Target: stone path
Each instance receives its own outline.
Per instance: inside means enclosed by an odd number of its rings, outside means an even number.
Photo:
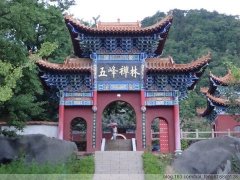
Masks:
[[[141,158],[143,152],[139,151],[106,151],[100,152],[102,151],[99,151],[95,152],[95,169],[94,180],[144,180],[144,174],[143,169],[142,156]]]

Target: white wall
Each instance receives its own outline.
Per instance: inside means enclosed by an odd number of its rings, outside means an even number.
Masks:
[[[28,125],[24,128],[23,132],[19,131],[17,131],[17,134],[21,135],[34,134],[43,134],[49,137],[53,137],[57,138],[58,136],[58,126],[56,125]],[[1,127],[0,128],[5,129],[13,130],[15,128],[4,125],[1,125]]]

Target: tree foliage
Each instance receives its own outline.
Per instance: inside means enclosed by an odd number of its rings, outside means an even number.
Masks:
[[[50,1],[40,0],[0,0],[0,61],[0,73],[1,85],[0,89],[1,93],[0,106],[0,119],[8,121],[10,125],[15,125],[21,129],[23,126],[25,121],[32,120],[51,119],[52,117],[48,115],[48,109],[54,105],[48,103],[48,99],[44,93],[42,85],[38,76],[38,70],[29,57],[29,52],[34,53],[38,52],[38,55],[44,58],[48,57],[50,59],[61,63],[63,59],[72,52],[72,49],[69,34],[64,22],[62,13],[75,2],[72,0],[54,0]],[[49,53],[56,49],[53,54]]]
[[[232,115],[239,114],[240,110],[240,68],[234,65],[230,62],[226,63],[226,64],[229,70],[230,70],[233,77],[231,81],[229,82],[228,86],[225,91],[226,95],[224,96],[228,97],[229,102],[227,110],[227,113],[232,114]],[[240,121],[240,120],[237,116],[236,119],[238,121]]]
[[[1,81],[0,88],[0,102],[4,102],[10,99],[13,95],[13,90],[16,86],[18,79],[20,79],[22,75],[22,68],[20,67],[14,68],[10,63],[4,62],[0,60],[0,83]]]

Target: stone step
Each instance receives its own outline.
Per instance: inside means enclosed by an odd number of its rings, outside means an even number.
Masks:
[[[111,174],[94,174],[93,180],[144,180],[144,175],[142,174],[113,174],[115,175]]]
[[[119,139],[115,140],[108,140],[106,143],[105,147],[105,151],[132,151],[132,143],[131,139]]]
[[[95,174],[143,174],[142,151],[96,151],[95,154]]]

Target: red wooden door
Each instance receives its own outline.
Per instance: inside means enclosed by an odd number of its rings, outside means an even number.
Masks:
[[[159,133],[160,150],[161,153],[169,153],[169,133],[168,124],[166,120],[162,119],[160,119],[159,122],[159,131],[160,135]]]

